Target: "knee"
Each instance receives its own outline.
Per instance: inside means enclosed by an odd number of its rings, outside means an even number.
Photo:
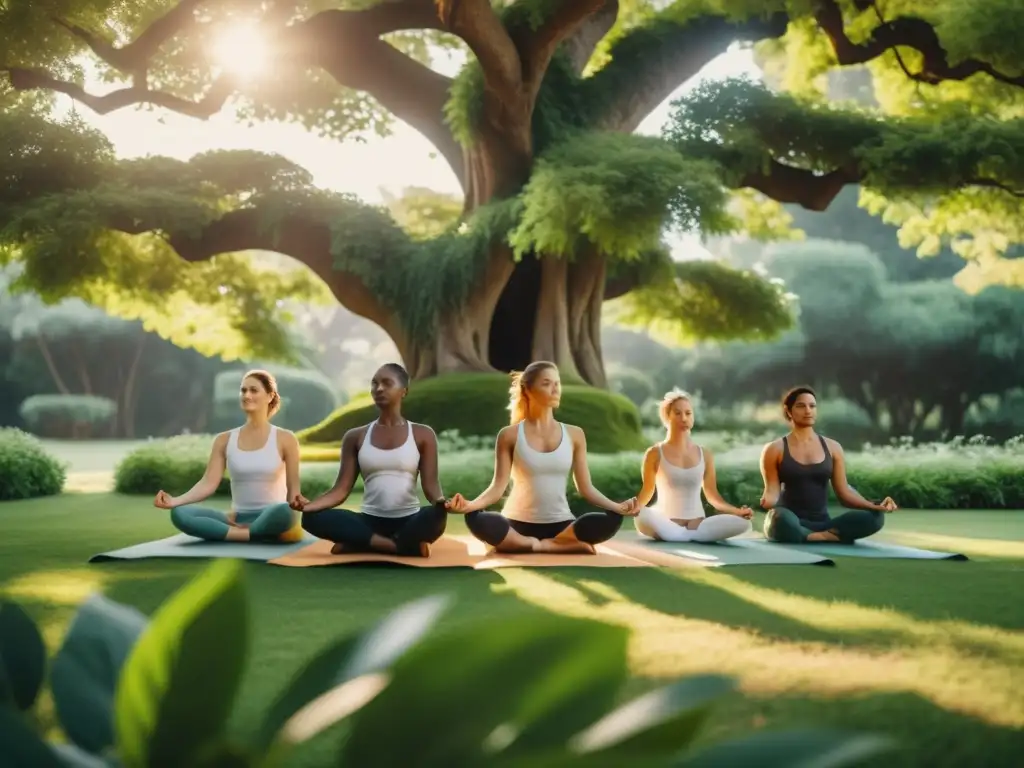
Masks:
[[[497,514],[484,511],[479,511],[466,514],[466,524],[472,535],[490,546],[497,546],[508,536],[509,525],[505,518]]]
[[[307,532],[318,538],[326,538],[322,535],[323,527],[322,525],[324,512],[323,511],[314,513],[302,514],[300,519],[302,528]]]
[[[585,543],[592,544],[600,543],[613,538],[620,529],[623,523],[623,516],[609,512],[601,512],[599,513],[588,513],[580,517],[574,524],[576,538]]]
[[[180,530],[190,527],[189,524],[193,516],[194,508],[190,505],[180,506],[170,509],[170,518],[173,525]]]
[[[886,514],[881,511],[873,511],[871,512],[873,527],[873,533],[879,532],[885,525]]]

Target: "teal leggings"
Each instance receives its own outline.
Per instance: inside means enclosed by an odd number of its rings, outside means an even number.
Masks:
[[[824,521],[810,523],[802,520],[791,510],[781,507],[776,507],[767,513],[763,529],[765,535],[769,540],[781,543],[804,543],[811,532],[835,531],[842,542],[847,543],[870,536],[881,530],[884,524],[884,513],[879,511],[860,510],[848,511],[841,515]]]
[[[185,534],[206,540],[219,541],[226,539],[230,527],[227,515],[221,511],[197,505],[186,505],[171,510],[171,520],[174,526]],[[295,525],[295,514],[287,503],[277,503],[256,511],[238,512],[235,523],[248,524],[252,540],[274,540]]]

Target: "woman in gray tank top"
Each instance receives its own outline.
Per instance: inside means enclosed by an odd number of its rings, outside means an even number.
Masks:
[[[402,416],[401,403],[408,392],[409,376],[403,366],[389,362],[376,371],[371,381],[371,394],[379,412],[379,418],[368,425],[350,430],[343,436],[339,472],[334,486],[314,501],[299,498],[293,506],[302,512],[302,527],[314,536],[334,542],[332,553],[371,551],[408,556],[428,557],[431,544],[442,536],[446,527],[447,513],[438,475],[438,447],[435,433],[429,426],[411,423]],[[359,474],[364,478],[364,492],[360,512],[336,508],[348,498]],[[416,489],[417,476],[429,504],[422,505]]]
[[[644,536],[664,541],[709,543],[720,541],[749,532],[752,510],[747,506],[737,507],[727,502],[718,491],[712,452],[693,442],[691,434],[694,423],[694,413],[690,394],[677,389],[666,393],[659,407],[659,414],[667,432],[665,440],[649,448],[645,454],[642,467],[643,486],[637,498],[641,507],[636,523],[636,530]],[[701,496],[702,489],[708,501],[718,514],[706,516]],[[656,492],[658,501],[654,507],[647,506]]]
[[[638,510],[635,497],[621,503],[610,500],[593,486],[587,464],[586,440],[582,429],[555,421],[553,411],[560,403],[561,385],[557,367],[552,362],[536,361],[513,377],[510,394],[511,425],[499,431],[495,449],[495,470],[490,486],[470,502],[457,492],[447,505],[451,512],[467,515],[467,526],[475,537],[503,552],[595,553],[595,544],[611,539],[621,527],[623,516],[634,516]],[[590,504],[603,510],[575,516],[570,509],[566,492],[567,479],[571,473],[581,496]],[[486,510],[501,499],[511,479],[513,488],[500,513]]]
[[[817,404],[814,391],[808,387],[797,387],[787,392],[782,401],[783,415],[792,426],[789,435],[766,445],[762,452],[761,462],[764,490],[760,503],[767,513],[763,531],[769,540],[785,543],[796,543],[821,541],[850,543],[877,533],[884,526],[884,514],[898,508],[890,496],[877,503],[865,499],[847,483],[843,449],[837,441],[822,437],[814,431]],[[851,510],[836,517],[831,516],[828,509],[828,489],[830,482],[840,503]]]

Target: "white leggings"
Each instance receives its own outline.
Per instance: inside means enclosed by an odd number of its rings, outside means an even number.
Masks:
[[[741,517],[729,514],[721,514],[704,518],[696,529],[690,529],[680,525],[658,510],[645,506],[636,518],[635,529],[645,536],[658,540],[674,542],[696,542],[707,543],[720,541],[743,534],[751,530],[751,522]]]

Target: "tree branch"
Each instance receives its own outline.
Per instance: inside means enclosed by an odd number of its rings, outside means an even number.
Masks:
[[[909,17],[899,17],[878,26],[864,43],[854,43],[845,32],[842,10],[835,0],[820,0],[815,15],[818,25],[831,41],[838,63],[845,66],[866,63],[899,46],[916,49],[923,57],[921,72],[907,74],[916,81],[934,85],[946,80],[962,81],[976,74],[984,73],[1003,83],[1024,87],[1024,76],[1014,77],[998,72],[990,64],[974,59],[968,59],[952,66],[934,28],[926,20]]]
[[[564,47],[577,74],[582,74],[590,60],[597,46],[613,27],[617,19],[619,11],[619,0],[605,0],[603,6],[596,12],[588,16],[564,42]]]
[[[510,32],[522,63],[522,73],[524,84],[532,98],[539,89],[550,61],[558,46],[582,28],[589,18],[601,11],[606,5],[612,5],[617,12],[617,0],[607,4],[605,0],[560,0],[539,27],[532,31],[525,23]],[[612,17],[614,23],[614,11]]]
[[[824,174],[819,174],[809,170],[797,168],[772,160],[768,173],[759,171],[746,174],[739,183],[738,187],[750,187],[779,202],[797,204],[811,211],[824,211],[832,201],[847,184],[857,183],[862,180],[862,175],[855,165],[836,169]]]
[[[702,16],[682,25],[658,19],[627,34],[612,47],[612,62],[586,81],[596,102],[608,104],[601,111],[597,124],[599,128],[623,132],[633,132],[645,117],[682,85],[736,41],[751,41],[782,36],[788,25],[788,15],[779,13],[767,19],[755,18],[740,22],[713,16]]]
[[[511,99],[519,92],[522,84],[522,69],[519,55],[504,25],[487,0],[435,0],[444,29],[460,37],[470,48],[480,63],[484,76],[485,86],[494,91],[499,97]]]

